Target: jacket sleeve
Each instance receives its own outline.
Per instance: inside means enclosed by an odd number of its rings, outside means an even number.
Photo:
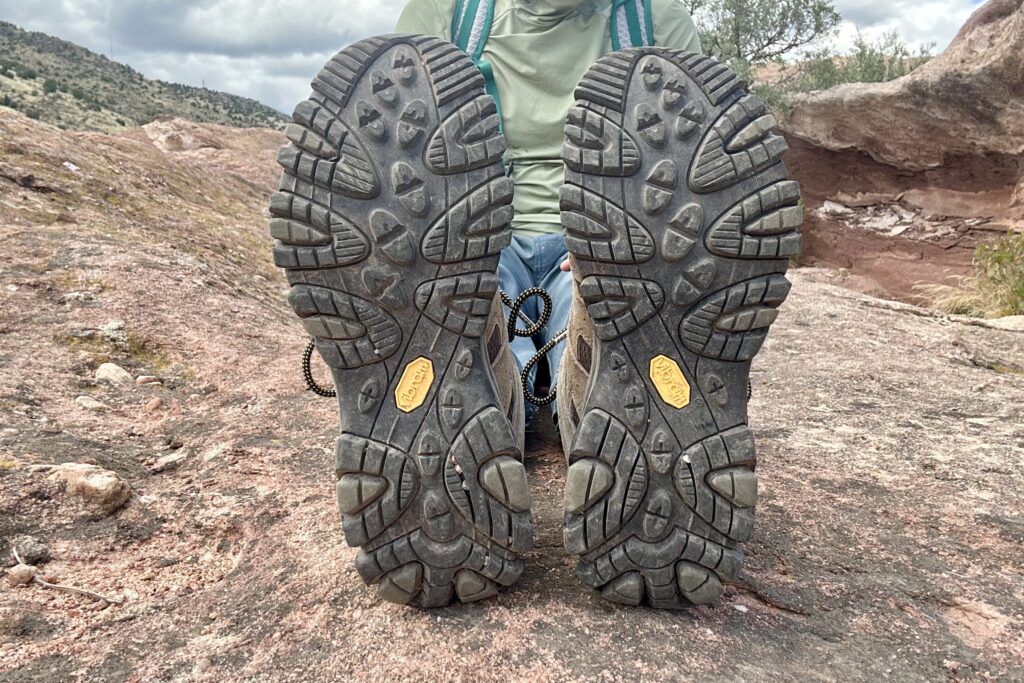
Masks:
[[[651,5],[652,19],[655,36],[655,43],[659,46],[701,53],[702,49],[697,29],[691,16],[679,0],[652,0]]]
[[[442,8],[436,0],[409,0],[398,20],[395,31],[403,33],[413,33],[426,35],[446,40],[450,40],[451,9]],[[444,4],[449,6],[450,2]]]

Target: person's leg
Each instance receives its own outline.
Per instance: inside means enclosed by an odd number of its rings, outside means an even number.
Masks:
[[[499,278],[501,290],[509,297],[514,300],[523,292],[534,285],[534,276],[531,267],[535,255],[534,242],[535,238],[513,235],[511,244],[501,252],[499,263]],[[509,342],[520,373],[525,365],[536,352],[534,341],[528,337],[511,337]],[[521,311],[534,321],[538,314],[538,306],[536,298],[532,298],[525,302]],[[536,413],[536,406],[526,401],[525,408],[526,421],[528,425]],[[532,392],[536,373],[535,368],[528,378],[528,389]],[[504,305],[505,317],[509,319],[510,309]],[[526,323],[520,321],[516,324],[520,328],[526,327]]]

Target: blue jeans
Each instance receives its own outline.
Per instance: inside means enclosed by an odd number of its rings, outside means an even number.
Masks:
[[[563,234],[559,233],[534,236],[513,235],[511,245],[501,252],[499,264],[499,276],[501,289],[513,300],[530,287],[542,287],[550,294],[553,304],[552,316],[547,326],[535,338],[519,337],[509,340],[520,371],[539,348],[534,338],[543,346],[567,325],[572,303],[572,274],[560,271],[560,264],[568,257]],[[564,344],[559,344],[546,355],[553,387],[564,349]],[[521,310],[532,320],[537,320],[543,309],[543,302],[534,296],[526,302]],[[526,418],[528,423],[536,415],[537,407],[527,401],[526,406]],[[528,386],[533,392],[537,367],[533,367],[528,380]],[[527,325],[520,320],[518,326],[522,328]],[[509,311],[506,305],[505,312],[507,319]]]

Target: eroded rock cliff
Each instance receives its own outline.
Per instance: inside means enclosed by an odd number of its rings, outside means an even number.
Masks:
[[[847,267],[875,280],[887,295],[907,296],[915,282],[968,273],[974,246],[1008,230],[1024,229],[1024,12],[1024,0],[992,0],[977,10],[945,52],[904,78],[881,84],[848,84],[799,98],[783,124],[793,149],[787,161],[804,186],[808,207],[806,254],[811,260]]]

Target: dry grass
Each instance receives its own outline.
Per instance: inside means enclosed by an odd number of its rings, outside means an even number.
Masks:
[[[1013,315],[1024,315],[1024,234],[1010,233],[994,244],[978,246],[974,260],[974,274],[956,280],[953,284],[918,284],[914,290],[925,302],[928,307],[945,312],[985,318],[994,318]]]

